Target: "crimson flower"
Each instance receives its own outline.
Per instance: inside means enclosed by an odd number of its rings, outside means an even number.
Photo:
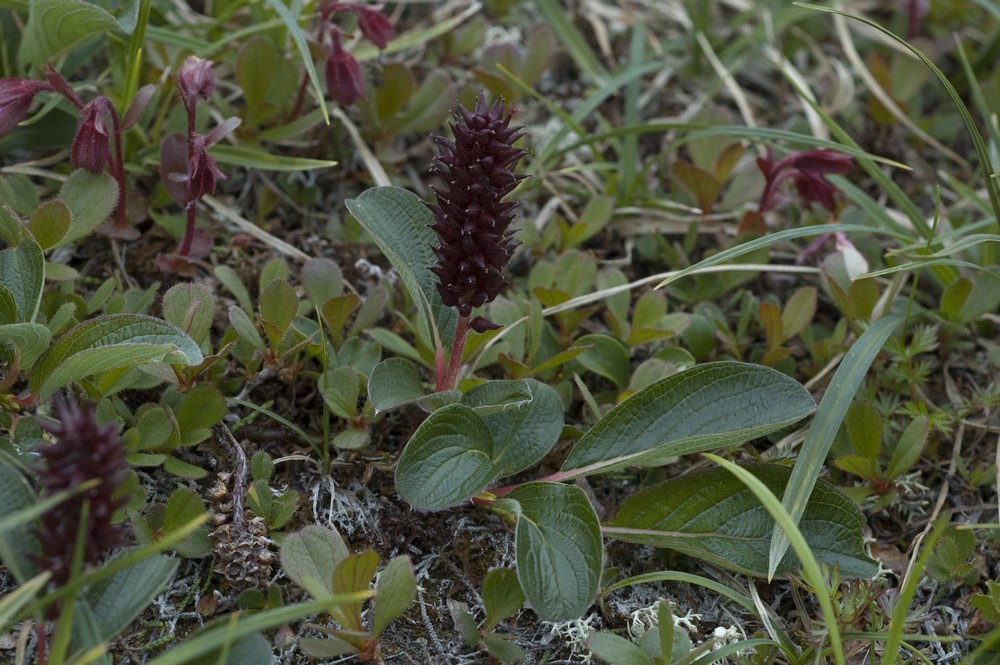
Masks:
[[[16,125],[24,119],[36,94],[43,91],[52,91],[52,86],[45,82],[11,78],[0,79],[0,136],[8,133],[14,129]]]
[[[848,173],[853,166],[853,159],[848,155],[830,149],[817,149],[792,153],[776,161],[769,148],[767,156],[758,158],[756,163],[767,181],[759,203],[758,211],[763,213],[777,206],[780,201],[779,186],[787,180],[792,180],[801,201],[807,205],[817,203],[833,213],[836,207],[835,196],[837,189],[824,176],[833,174],[842,175]]]
[[[359,63],[352,55],[343,48],[340,39],[339,32],[334,31],[332,35],[332,44],[325,65],[325,75],[328,93],[334,100],[343,106],[347,106],[353,103],[364,94],[364,77]]]
[[[101,96],[96,98],[83,107],[79,115],[80,123],[73,141],[71,149],[71,159],[74,165],[94,173],[100,173],[110,160],[110,136],[107,120],[114,111],[111,101],[107,97]]]

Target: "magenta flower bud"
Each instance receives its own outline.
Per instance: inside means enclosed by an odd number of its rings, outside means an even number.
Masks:
[[[57,402],[54,410],[60,424],[44,427],[57,438],[55,443],[38,451],[46,464],[38,473],[46,497],[95,479],[100,483],[84,493],[56,505],[41,517],[41,526],[34,532],[41,544],[42,556],[36,557],[36,565],[52,572],[55,585],[64,585],[69,578],[78,531],[82,528],[86,534],[84,538],[83,561],[85,565],[97,565],[107,550],[125,544],[125,533],[122,527],[113,523],[114,513],[125,504],[126,498],[115,494],[125,479],[125,448],[115,425],[98,425],[93,409]],[[83,500],[88,503],[86,521],[81,524]]]
[[[509,127],[512,114],[505,115],[502,100],[487,108],[482,92],[471,112],[459,105],[452,127],[454,142],[439,136],[434,137],[442,150],[434,170],[442,174],[447,184],[443,191],[436,188],[437,204],[428,206],[437,221],[432,226],[441,242],[433,249],[439,263],[430,270],[440,279],[437,286],[444,305],[456,307],[460,316],[468,317],[473,309],[493,300],[507,284],[502,271],[517,244],[512,238],[514,231],[509,229],[517,202],[501,202],[522,178],[512,171],[526,152],[512,145],[522,136],[519,127]],[[492,328],[493,324],[483,317],[478,317],[470,324],[478,333]]]
[[[100,173],[110,160],[110,134],[108,130],[108,118],[114,110],[108,97],[101,96],[96,98],[85,106],[80,113],[80,122],[71,147],[71,159],[74,165],[94,173]]]
[[[10,132],[26,117],[33,99],[39,92],[52,90],[51,85],[45,82],[26,80],[15,78],[0,79],[0,136]]]
[[[177,73],[176,78],[182,100],[189,113],[192,113],[198,99],[206,99],[210,97],[214,89],[214,80],[211,61],[205,60],[192,55],[187,57]]]
[[[800,200],[807,205],[817,203],[832,213],[836,208],[836,187],[825,178],[826,175],[843,175],[850,171],[853,166],[853,157],[830,149],[817,149],[792,153],[775,162],[772,152],[768,149],[767,157],[757,159],[757,164],[765,178],[766,185],[758,207],[758,212],[765,212],[777,206],[780,200],[779,186],[789,178],[793,181]]]
[[[333,32],[330,52],[326,60],[325,73],[328,95],[342,106],[347,106],[353,103],[364,94],[364,78],[360,65],[356,59],[342,47],[338,33]]]
[[[385,49],[388,43],[395,35],[395,29],[387,16],[379,10],[382,6],[353,5],[357,20],[358,27],[366,38],[373,42],[380,49]]]

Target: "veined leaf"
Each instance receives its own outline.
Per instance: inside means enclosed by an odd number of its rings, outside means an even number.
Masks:
[[[698,366],[658,381],[639,391],[613,409],[582,437],[563,464],[560,479],[592,474],[627,466],[648,466],[660,464],[667,458],[739,443],[779,430],[813,413],[817,406],[806,389],[788,376],[763,366],[734,362],[719,362]]]
[[[45,399],[56,389],[81,378],[110,370],[128,368],[151,362],[166,362],[187,366],[199,364],[204,358],[197,344],[185,333],[175,326],[155,317],[136,314],[113,314],[94,318],[77,325],[66,333],[41,357],[29,383],[31,390],[39,393],[40,399]]]
[[[25,238],[17,246],[0,251],[0,284],[8,290],[16,306],[17,322],[33,322],[37,314],[44,284],[44,259],[41,248],[33,239]]]
[[[494,442],[493,437],[483,420],[472,408],[461,404],[450,404],[432,413],[417,429],[400,456],[395,473],[395,483],[398,493],[414,507],[423,510],[439,510],[457,505],[485,489],[497,477],[498,472],[492,461]]]
[[[377,187],[366,191],[356,199],[346,200],[348,209],[369,233],[400,276],[422,315],[423,338],[432,344],[434,337],[430,326],[435,325],[442,339],[448,339],[455,324],[455,311],[442,305],[436,286],[437,278],[429,269],[437,263],[431,247],[436,244],[436,235],[431,228],[434,217],[416,195],[398,187]]]
[[[32,0],[29,4],[30,12],[21,43],[18,58],[21,64],[31,66],[40,65],[60,52],[65,52],[85,41],[107,31],[130,33],[135,27],[139,2],[135,0],[125,1],[121,19],[117,19],[99,6],[83,0]]]
[[[17,323],[0,326],[0,342],[7,341],[13,344],[21,353],[20,363],[22,369],[30,368],[36,359],[42,355],[48,347],[51,335],[48,328],[42,324],[32,323]]]
[[[117,204],[119,194],[117,184],[111,176],[105,173],[94,174],[82,169],[77,169],[69,177],[60,189],[58,199],[64,203],[71,213],[71,222],[69,227],[59,240],[57,245],[67,245],[87,235],[109,219]]]
[[[416,365],[410,360],[404,358],[392,357],[381,362],[372,370],[368,383],[368,399],[377,411],[384,411],[417,401],[425,396],[427,392],[422,385]]]
[[[517,574],[524,594],[540,617],[548,621],[562,621],[579,618],[590,605],[597,593],[603,565],[603,549],[599,520],[586,494],[576,485],[558,483],[532,482],[520,486],[497,503],[497,508],[513,512],[517,517],[515,536]]]
[[[677,550],[745,574],[764,577],[768,575],[768,555],[774,521],[749,488],[726,470],[718,468],[669,480],[631,496],[623,502],[617,514],[605,530],[605,534],[618,539]],[[849,576],[868,578],[877,573],[877,566],[864,554],[861,530],[865,520],[855,503],[831,484],[821,480],[815,487],[799,526],[817,560],[839,565],[842,573]],[[756,464],[745,467],[779,497],[791,477],[791,469],[785,466]],[[798,572],[799,564],[793,553],[788,553],[777,568],[779,572]]]

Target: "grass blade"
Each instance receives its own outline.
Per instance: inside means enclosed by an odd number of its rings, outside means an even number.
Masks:
[[[878,320],[867,329],[851,347],[843,359],[823,397],[797,459],[783,496],[783,507],[790,515],[793,526],[797,526],[802,515],[830,448],[852,400],[875,357],[891,334],[904,319],[899,315],[888,315]],[[789,543],[785,530],[776,528],[772,536],[769,557],[769,579],[772,575],[787,550]]]
[[[827,581],[805,538],[797,526],[798,519],[792,517],[778,499],[766,486],[750,472],[725,459],[712,454],[704,456],[732,473],[748,487],[761,502],[775,521],[776,532],[784,534],[801,562],[803,576],[814,592],[829,632],[829,637],[835,662],[839,665],[846,663],[836,612],[827,585]]]

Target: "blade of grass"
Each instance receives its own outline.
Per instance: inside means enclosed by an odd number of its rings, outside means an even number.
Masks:
[[[597,59],[581,33],[567,18],[566,8],[552,0],[536,0],[536,6],[562,46],[580,70],[588,76],[594,84],[601,86],[609,79],[609,72]]]
[[[604,590],[602,595],[606,595],[618,589],[647,583],[671,581],[697,585],[711,590],[739,604],[755,615],[757,611],[751,599],[721,583],[698,575],[683,572],[665,571],[658,572],[642,574],[621,580],[611,585]]]
[[[51,572],[45,571],[18,586],[0,600],[0,632],[6,632],[9,623],[22,607],[32,600],[36,593],[43,588],[51,577]]]
[[[623,137],[619,157],[621,183],[618,189],[618,203],[623,204],[631,201],[637,184],[635,176],[638,163],[638,134],[630,134]],[[636,78],[624,85],[624,122],[630,126],[639,123],[639,109],[640,79]],[[645,58],[645,27],[642,21],[637,21],[633,27],[629,48],[628,69],[637,68]]]
[[[479,12],[482,3],[473,2],[461,13],[443,20],[429,27],[405,32],[388,43],[385,49],[381,51],[373,45],[367,43],[351,52],[360,61],[370,60],[380,56],[399,52],[422,45],[454,30],[462,23]]]
[[[846,661],[839,629],[838,617],[822,570],[798,526],[798,519],[792,517],[775,495],[757,478],[750,472],[723,458],[712,454],[704,454],[704,456],[732,473],[751,490],[775,521],[775,530],[785,535],[799,559],[802,566],[803,577],[813,590],[825,621],[835,662],[839,665],[845,665]]]
[[[324,121],[329,125],[329,113],[324,95],[308,44],[299,25],[300,16],[296,16],[282,0],[264,0],[283,21],[298,52],[304,68],[314,92],[316,99],[323,113]]]
[[[327,611],[338,606],[361,602],[374,595],[374,590],[338,595],[247,615],[237,612],[229,619],[220,625],[214,626],[172,648],[167,652],[151,661],[146,665],[181,665],[191,662],[196,658],[233,642],[239,638],[311,615]]]
[[[993,176],[995,170],[991,162],[985,143],[971,114],[947,76],[921,51],[890,31],[871,20],[853,13],[828,7],[797,2],[796,5],[822,12],[837,14],[862,23],[882,33],[903,46],[917,57],[931,70],[941,83],[962,117],[974,146],[994,213],[1000,226],[1000,187]]]
[[[855,342],[845,356],[833,377],[820,403],[794,466],[783,496],[783,507],[790,515],[793,525],[797,525],[802,516],[830,448],[852,400],[874,359],[888,338],[905,318],[899,315],[887,315],[872,324]],[[769,580],[773,575],[778,565],[787,550],[789,543],[785,530],[776,527],[772,535],[769,556]]]
[[[885,643],[882,659],[882,665],[893,665],[897,659],[897,653],[905,627],[907,614],[915,596],[919,583],[937,541],[942,534],[947,523],[947,518],[940,517],[929,534],[920,554],[906,575],[896,603],[893,609],[889,624],[888,637]]]

